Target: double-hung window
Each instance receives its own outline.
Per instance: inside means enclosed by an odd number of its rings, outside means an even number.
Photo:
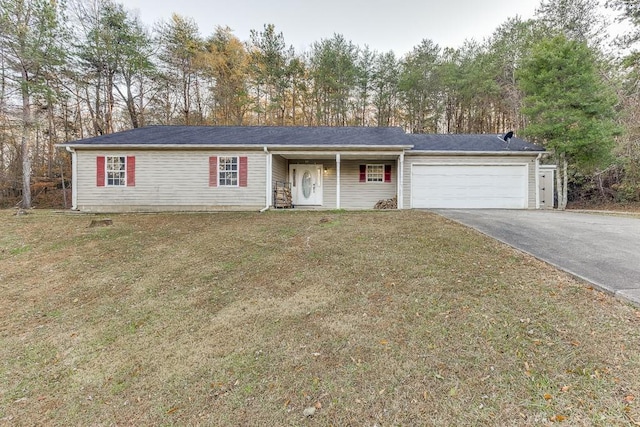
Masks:
[[[359,164],[359,182],[364,183],[392,183],[392,164]]]
[[[209,159],[209,187],[247,187],[248,183],[248,158],[245,156],[211,156]]]
[[[98,187],[135,187],[136,160],[135,156],[96,156],[96,183]]]
[[[384,164],[367,164],[366,167],[366,182],[384,182]]]
[[[220,186],[238,186],[239,170],[239,158],[236,156],[219,156],[218,175],[219,175],[218,184]]]
[[[106,186],[126,186],[127,183],[126,178],[126,157],[122,156],[106,156]]]

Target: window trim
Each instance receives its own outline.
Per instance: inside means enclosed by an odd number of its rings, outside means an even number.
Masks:
[[[218,156],[217,163],[217,187],[240,187],[240,156],[236,155],[229,156]],[[235,162],[236,170],[223,170],[222,165],[222,159],[234,159],[234,163],[231,163],[232,166]],[[222,182],[226,182],[227,178],[223,178],[222,174],[225,174],[229,172],[235,173],[235,184],[227,184]]]
[[[385,164],[366,164],[366,175],[365,182],[374,184],[383,183],[385,182]],[[380,172],[370,172],[370,168],[375,168],[380,168]],[[378,177],[379,175],[379,180],[371,180],[372,176]]]
[[[105,179],[104,181],[105,187],[127,187],[127,174],[128,170],[127,166],[128,160],[127,156],[119,155],[105,155]],[[115,159],[113,158],[123,159],[124,168],[119,170],[113,169],[109,169],[110,159]],[[118,173],[123,175],[119,180],[120,184],[110,183],[110,181],[115,181],[115,178],[110,178],[110,173],[113,174]]]

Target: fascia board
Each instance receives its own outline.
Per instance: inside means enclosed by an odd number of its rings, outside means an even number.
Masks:
[[[293,150],[297,151],[301,150],[312,151],[310,150],[323,151],[331,150],[336,151],[355,151],[360,150],[383,151],[389,151],[408,150],[413,146],[393,145],[300,145],[241,144],[141,144],[83,144],[65,143],[55,145],[58,147],[69,147],[75,149],[100,150],[109,149],[109,150],[132,149],[140,150],[159,149],[187,149],[191,150],[196,149],[250,149],[262,151],[265,147],[269,150]]]
[[[446,155],[461,156],[495,156],[499,155],[506,156],[513,156],[524,155],[537,156],[545,151],[452,151],[440,150],[436,151],[432,150],[422,150],[420,151],[412,150],[407,152],[404,154],[408,156],[417,155],[433,155],[442,156]]]

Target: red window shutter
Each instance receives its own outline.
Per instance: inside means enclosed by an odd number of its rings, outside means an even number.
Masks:
[[[131,187],[135,186],[135,156],[127,156],[126,161],[126,165],[127,183],[126,185]]]
[[[359,168],[359,182],[366,182],[366,165],[360,165]]]
[[[105,157],[103,156],[99,156],[95,159],[97,160],[96,164],[96,168],[97,186],[100,187],[104,187],[105,185],[105,172],[106,174]]]
[[[217,156],[213,156],[209,157],[209,186],[212,187],[217,187],[218,169],[218,161]]]
[[[385,165],[384,168],[384,182],[391,182],[391,174],[392,166],[390,165]]]
[[[247,187],[247,179],[248,173],[247,168],[248,158],[246,157],[240,157],[239,160],[239,186],[242,187]]]

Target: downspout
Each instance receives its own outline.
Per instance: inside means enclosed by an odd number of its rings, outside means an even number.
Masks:
[[[397,209],[404,209],[404,152],[402,152],[398,158],[398,162],[397,183]]]
[[[341,157],[340,153],[336,153],[336,205],[336,209],[340,209],[341,207]]]
[[[269,209],[271,204],[272,170],[271,172],[272,166],[272,154],[268,150],[267,146],[264,146],[263,149],[266,156],[266,174],[265,185],[266,189],[265,196],[265,207],[258,212],[262,213]]]
[[[75,150],[71,147],[67,146],[66,149],[72,156],[72,180],[71,184],[72,188],[72,205],[71,210],[77,210],[77,154]]]
[[[540,172],[539,168],[540,164],[540,160],[542,156],[542,153],[539,153],[535,161],[535,182],[536,194],[536,204],[535,208],[540,210],[540,184],[539,179]]]

